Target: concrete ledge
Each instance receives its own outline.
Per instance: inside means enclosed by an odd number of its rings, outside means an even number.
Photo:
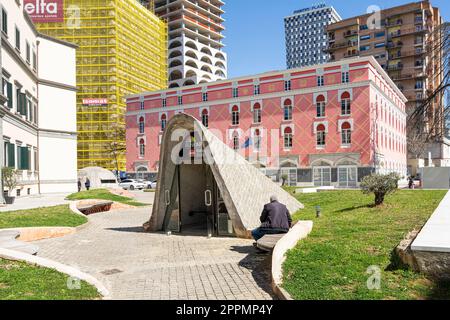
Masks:
[[[27,254],[34,255],[38,253],[39,247],[17,240],[20,235],[19,230],[9,229],[0,230],[0,249],[2,248],[14,250],[22,252]]]
[[[414,251],[446,252],[450,254],[450,190],[441,202],[438,207],[422,229],[410,248]]]
[[[92,276],[82,272],[77,269],[54,261],[24,253],[13,250],[5,249],[0,247],[0,257],[9,260],[18,261],[22,261],[30,264],[55,270],[62,273],[66,274],[71,277],[84,281],[96,287],[97,291],[102,295],[104,299],[108,298],[110,295],[109,291],[106,288],[101,282]]]
[[[305,238],[309,235],[312,230],[313,226],[313,221],[300,221],[295,224],[293,228],[278,241],[273,251],[272,256],[272,271],[271,269],[272,277],[272,287],[275,293],[280,299],[287,300],[292,300],[289,294],[281,287],[283,278],[282,273],[282,266],[286,258],[285,254],[289,250],[293,249],[297,244],[301,240]]]
[[[420,271],[435,278],[441,278],[450,279],[450,190],[441,202],[438,207],[422,229],[411,245],[411,249],[416,260]]]
[[[82,213],[82,212],[78,210],[77,205],[77,201],[71,201],[69,205],[70,210],[74,213],[84,217],[87,218],[87,216]]]
[[[326,191],[333,191],[337,189],[333,186],[328,186],[330,187],[324,186],[326,187],[319,187],[303,188],[296,189],[295,193],[303,193],[305,194],[314,193]]]

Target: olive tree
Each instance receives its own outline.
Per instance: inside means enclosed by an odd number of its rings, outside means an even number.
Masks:
[[[364,194],[375,194],[375,205],[378,206],[384,203],[386,195],[390,194],[394,192],[398,189],[398,183],[401,177],[396,173],[391,173],[386,175],[380,174],[374,174],[364,177],[361,183],[361,189]]]
[[[8,190],[8,196],[10,196],[13,189],[17,187],[18,183],[18,171],[13,168],[7,167],[3,167],[1,171],[2,179],[3,186],[7,188]]]

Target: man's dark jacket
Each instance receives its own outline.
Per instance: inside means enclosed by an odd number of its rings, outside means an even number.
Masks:
[[[280,229],[288,231],[291,227],[292,221],[290,214],[287,208],[284,204],[279,203],[278,201],[275,201],[265,205],[262,214],[260,218],[261,223],[261,228]]]

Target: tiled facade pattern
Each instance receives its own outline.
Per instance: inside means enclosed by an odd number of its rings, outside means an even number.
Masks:
[[[363,175],[373,171],[406,173],[406,127],[405,98],[376,61],[371,57],[354,59],[312,67],[269,73],[174,90],[144,93],[128,97],[127,128],[127,172],[152,171],[158,171],[161,137],[168,120],[177,113],[186,113],[200,120],[222,137],[227,144],[252,162],[265,168],[269,176],[284,166],[299,169],[292,173],[299,182],[326,185],[337,182],[338,167],[353,166],[350,173],[354,177],[356,169],[359,180]],[[319,177],[324,174],[330,179]],[[349,174],[341,172],[343,176]]]

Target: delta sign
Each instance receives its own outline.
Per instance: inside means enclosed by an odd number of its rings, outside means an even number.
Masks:
[[[35,23],[58,22],[64,22],[64,7],[63,9],[64,0],[24,0],[24,8],[31,18]]]

